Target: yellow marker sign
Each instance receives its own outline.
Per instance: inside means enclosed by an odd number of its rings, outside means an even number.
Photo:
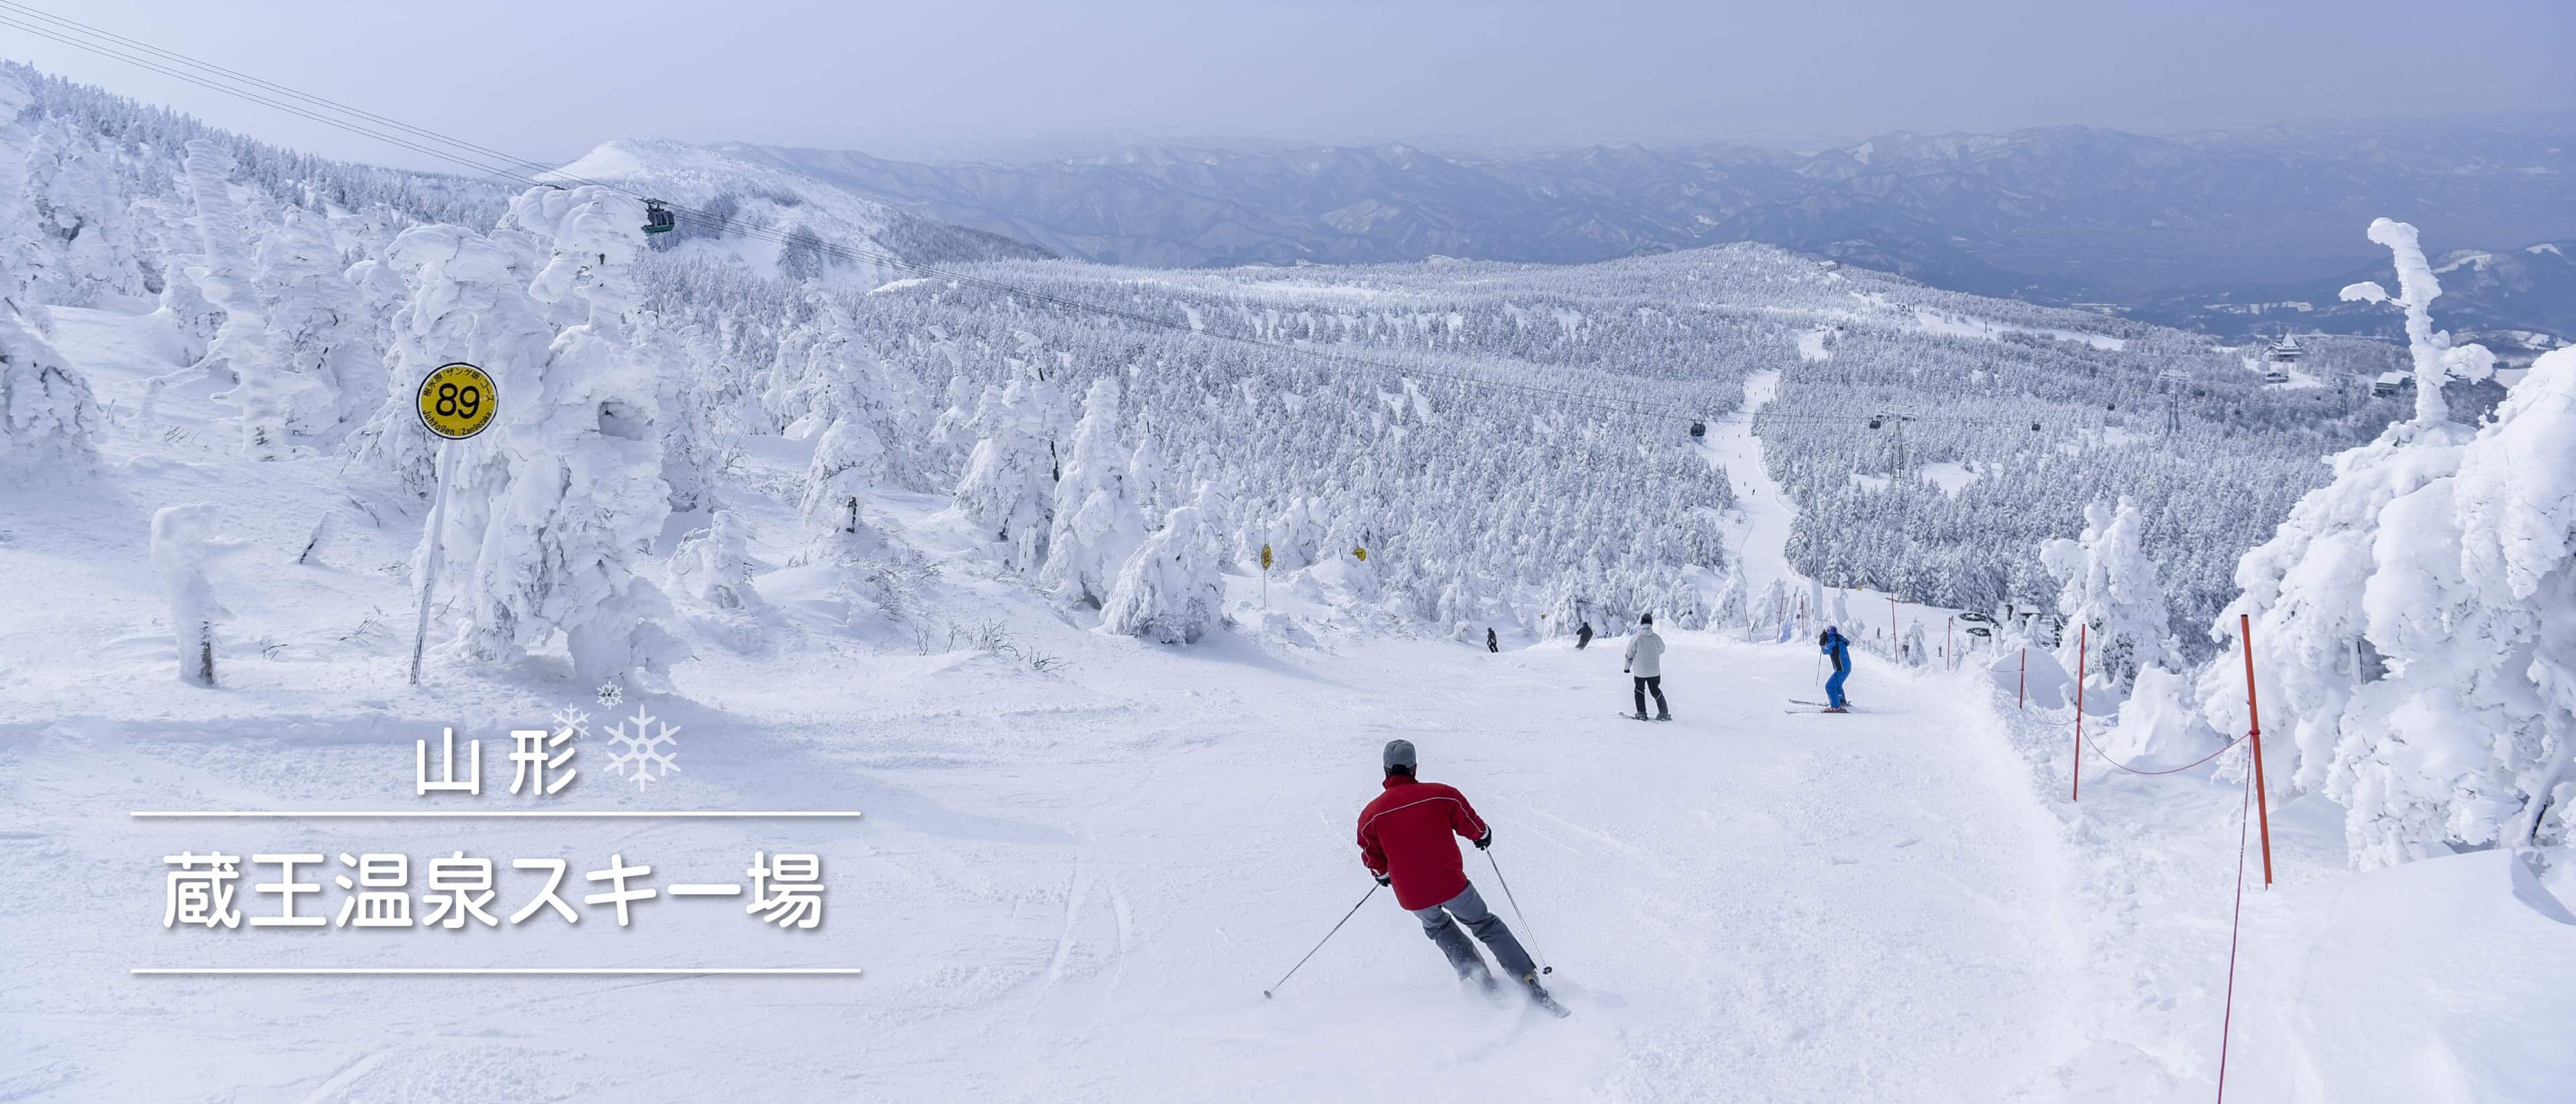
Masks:
[[[425,376],[416,395],[418,413],[424,427],[435,436],[451,440],[471,438],[488,428],[497,414],[497,390],[490,376],[478,367],[460,362],[441,366]]]
[[[1261,547],[1260,558],[1261,567],[1266,571],[1273,565],[1273,554],[1271,545],[1266,544]]]
[[[1355,546],[1353,553],[1358,560],[1364,562],[1367,560],[1368,556],[1367,550],[1363,547]]]

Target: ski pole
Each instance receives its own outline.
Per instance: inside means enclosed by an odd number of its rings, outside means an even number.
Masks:
[[[1263,990],[1264,998],[1272,998],[1274,989],[1283,986],[1288,979],[1320,950],[1323,946],[1373,895],[1378,886],[1373,883],[1370,888],[1346,915],[1327,934],[1319,943],[1270,989]]]
[[[1552,967],[1544,964],[1545,956],[1536,944],[1533,931],[1527,922],[1508,886],[1508,882],[1500,872],[1498,863],[1494,860],[1490,850],[1486,850],[1488,859],[1495,872],[1498,884],[1506,894],[1507,903],[1513,908],[1516,920],[1520,922],[1522,932],[1528,937],[1530,948],[1541,961],[1541,974],[1552,974]]]

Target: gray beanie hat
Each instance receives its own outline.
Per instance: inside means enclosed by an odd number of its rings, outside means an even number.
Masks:
[[[1382,766],[1388,769],[1400,768],[1410,771],[1417,766],[1416,748],[1409,740],[1395,739],[1386,744],[1382,757]]]

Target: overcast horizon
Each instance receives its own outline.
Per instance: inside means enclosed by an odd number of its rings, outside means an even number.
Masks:
[[[2550,53],[2576,35],[2576,6],[2549,0],[2480,0],[2443,9],[2440,36],[2405,33],[2413,4],[2383,0],[2236,5],[2203,0],[2080,5],[1974,0],[1929,12],[1842,0],[1782,12],[1744,4],[1628,4],[1570,13],[1528,3],[1310,4],[1294,12],[1230,2],[1171,9],[1123,0],[1070,10],[1016,2],[969,11],[904,7],[802,11],[784,3],[732,3],[715,16],[672,2],[527,8],[474,0],[424,20],[411,13],[285,0],[221,9],[143,0],[25,5],[297,89],[541,161],[577,157],[602,141],[641,136],[857,150],[896,158],[1062,156],[1141,141],[1209,140],[1288,145],[1412,142],[1436,149],[1737,142],[1810,150],[1892,131],[1989,133],[2045,125],[2089,125],[2160,135],[2264,125],[2576,110],[2576,76]],[[454,166],[0,25],[0,54],[282,145],[353,160],[420,168]],[[2451,54],[2426,58],[2424,41],[2444,41]]]

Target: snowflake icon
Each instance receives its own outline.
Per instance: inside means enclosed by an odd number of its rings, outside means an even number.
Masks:
[[[653,781],[658,781],[679,770],[675,758],[678,727],[656,718],[639,708],[633,716],[607,728],[609,745],[613,748],[607,763],[607,770],[633,779],[641,792]]]
[[[575,738],[587,736],[590,730],[589,724],[591,716],[588,712],[573,706],[567,706],[551,715],[549,725],[551,731],[558,734],[568,732]]]
[[[595,693],[596,699],[601,706],[613,708],[622,701],[623,693],[622,688],[618,683],[610,682],[602,685]]]

